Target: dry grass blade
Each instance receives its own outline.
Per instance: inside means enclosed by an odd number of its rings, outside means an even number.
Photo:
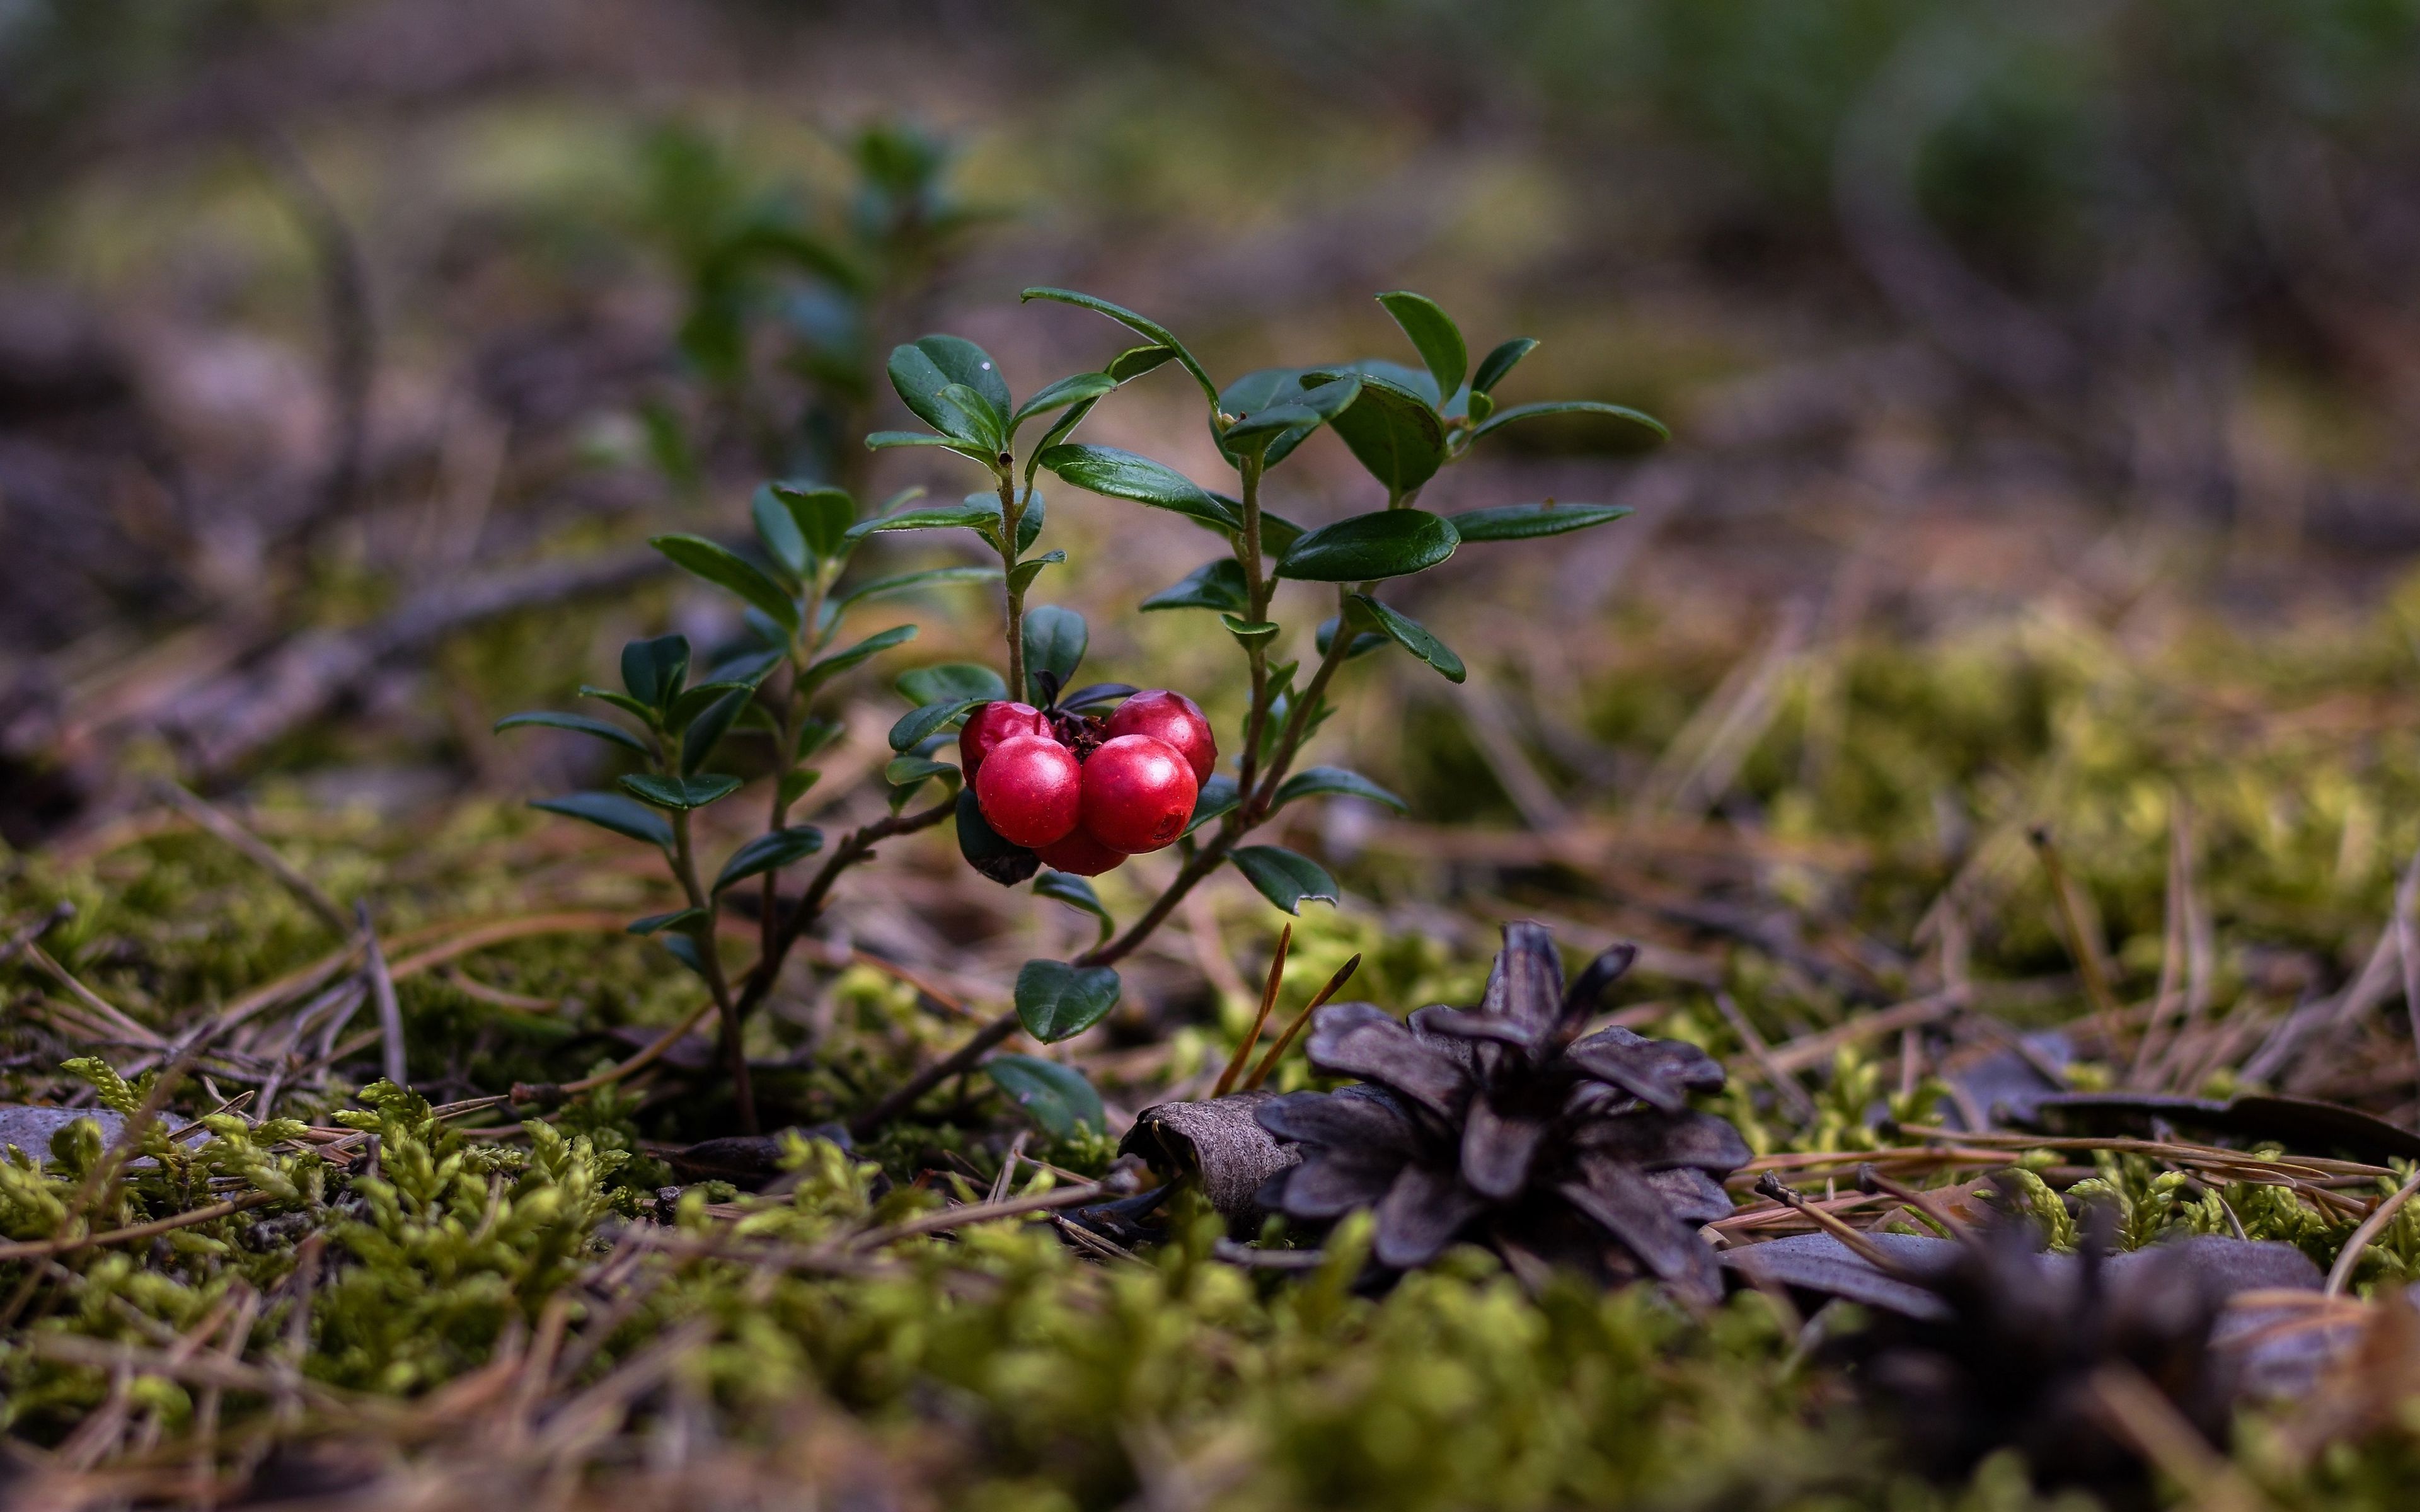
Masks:
[[[945,1231],[968,1225],[1080,1205],[1112,1194],[1109,1183],[1090,1184],[1000,1201],[963,1205],[859,1234],[845,1242],[845,1249],[859,1252],[874,1249],[906,1238]]]
[[[397,1088],[409,1086],[408,1068],[402,1020],[394,981],[369,916],[366,903],[356,904],[356,919],[365,956],[365,970],[382,1041],[381,1070],[386,1080]]]
[[[2027,835],[2050,882],[2066,941],[2101,1025],[2104,1052],[2114,1056],[2120,1041],[2122,1017],[2109,980],[2099,940],[2087,926],[2083,899],[2069,874],[2057,846],[2046,826],[2034,826]]]
[[[2342,1295],[2362,1254],[2420,1189],[2420,1170],[2416,1170],[2394,1194],[2381,1201],[2348,1240],[2330,1271],[2324,1290],[2331,1297]]]
[[[1361,964],[1362,956],[1357,952],[1347,960],[1312,998],[1309,1000],[1265,1054],[1244,1083],[1246,1089],[1257,1088],[1264,1084],[1306,1026],[1311,1016],[1341,991]]]
[[[352,923],[342,907],[274,849],[232,816],[175,781],[160,779],[150,785],[157,796],[214,836],[270,872],[285,887],[320,918],[335,933],[349,933]]]
[[[1778,1066],[1768,1044],[1729,993],[1718,989],[1712,995],[1719,1012],[1743,1041],[1747,1056],[1801,1125],[1813,1124],[1821,1113],[1811,1095],[1796,1083],[1793,1076]]]
[[[1292,939],[1292,925],[1283,926],[1270,964],[1255,1016],[1217,1081],[1211,1092],[1212,1098],[1224,1096],[1233,1088],[1274,1009]]]
[[[2273,1504],[2204,1439],[2160,1390],[2132,1366],[2113,1362],[2099,1368],[2088,1381],[2093,1399],[2108,1427],[2164,1474],[2184,1488],[2200,1512],[2272,1512]]]

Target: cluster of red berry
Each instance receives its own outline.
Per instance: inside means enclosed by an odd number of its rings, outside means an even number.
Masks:
[[[962,765],[985,821],[1003,840],[1033,850],[1044,865],[1087,877],[1110,871],[1131,855],[1161,849],[1182,836],[1218,752],[1209,723],[1194,702],[1173,691],[1156,689],[1136,693],[1105,718],[1041,710],[1024,702],[994,702],[978,705],[970,713],[960,737]]]

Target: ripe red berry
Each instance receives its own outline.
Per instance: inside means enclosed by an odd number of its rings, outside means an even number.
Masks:
[[[1215,769],[1218,752],[1212,728],[1196,702],[1183,695],[1167,689],[1153,689],[1134,694],[1109,716],[1103,733],[1108,738],[1129,734],[1148,735],[1166,743],[1187,759],[1198,785],[1207,781]]]
[[[1080,825],[1059,841],[1038,849],[1037,856],[1044,864],[1057,871],[1085,876],[1095,876],[1114,869],[1126,859],[1126,854],[1104,844],[1094,837]]]
[[[974,784],[981,815],[997,834],[1016,844],[1031,847],[1047,845],[1063,838],[1076,828],[1080,810],[1083,769],[1072,752],[1046,735],[1015,735],[998,745],[985,758]]]
[[[1082,764],[1081,810],[1083,828],[1101,843],[1130,854],[1152,851],[1170,844],[1181,835],[1198,798],[1198,783],[1189,764],[1176,748],[1148,734],[1127,734],[1109,739]]]
[[[1048,718],[1032,705],[1017,702],[998,701],[979,704],[970,712],[958,740],[962,768],[966,779],[973,781],[983,762],[1001,742],[1017,735],[1051,735]]]

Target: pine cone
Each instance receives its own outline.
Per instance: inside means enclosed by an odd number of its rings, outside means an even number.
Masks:
[[[1268,1132],[1302,1148],[1302,1163],[1269,1179],[1258,1201],[1298,1221],[1327,1222],[1362,1207],[1375,1208],[1375,1260],[1397,1271],[1419,1267],[1461,1237],[1485,1243],[1528,1278],[1557,1265],[1575,1266],[1610,1284],[1652,1273],[1693,1299],[1711,1301],[1720,1293],[1716,1261],[1697,1227],[1733,1210],[1718,1179],[1748,1161],[1749,1151],[1729,1121],[1687,1108],[1687,1094],[1721,1088],[1723,1070],[1699,1047],[1614,1028],[1577,1038],[1594,1001],[1636,959],[1636,948],[1621,945],[1597,957],[1567,993],[1550,933],[1541,924],[1510,923],[1480,1008],[1430,1007],[1413,1014],[1407,1026],[1368,1003],[1326,1007],[1314,1019],[1307,1056],[1322,1072],[1360,1077],[1366,1085],[1273,1099],[1256,1111]]]

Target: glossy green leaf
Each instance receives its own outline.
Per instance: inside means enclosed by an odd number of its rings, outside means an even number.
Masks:
[[[913,640],[919,633],[919,627],[911,624],[892,627],[869,637],[841,651],[818,659],[810,665],[800,680],[801,690],[810,692],[840,673],[884,651]]]
[[[776,829],[754,837],[733,853],[713,883],[712,891],[719,893],[740,881],[780,870],[821,850],[824,838],[819,828],[802,825]]]
[[[988,501],[988,508],[974,504],[938,505],[901,511],[859,521],[845,531],[845,539],[853,542],[873,533],[897,531],[963,527],[982,530],[987,526],[996,526],[1000,515],[996,499]]]
[[[1279,577],[1302,580],[1342,582],[1370,580],[1413,574],[1440,563],[1450,556],[1460,541],[1453,526],[1443,517],[1419,509],[1404,508],[1373,512],[1346,518],[1302,534],[1281,556],[1277,569]]]
[[[1106,1127],[1106,1115],[1101,1098],[1079,1070],[1054,1061],[1019,1054],[1004,1054],[992,1057],[983,1064],[985,1074],[1055,1139],[1068,1139],[1083,1127],[1098,1132]]]
[[[693,774],[704,764],[722,737],[752,700],[753,688],[744,687],[727,692],[699,712],[682,730],[680,769],[684,775]]]
[[[1080,968],[1057,961],[1035,960],[1027,962],[1019,971],[1015,992],[1016,1010],[1027,1031],[1045,1043],[1058,1042],[1084,1031],[1108,1014],[1119,998],[1121,984],[1118,974],[1109,967]]]
[[[957,698],[928,703],[911,711],[895,723],[889,734],[889,744],[895,752],[909,750],[957,719],[976,704],[987,700]]]
[[[1196,804],[1184,833],[1189,835],[1205,824],[1234,809],[1241,800],[1241,794],[1234,777],[1220,773],[1214,775],[1200,786]]]
[[[1509,339],[1489,351],[1480,363],[1471,378],[1471,390],[1477,393],[1490,393],[1522,359],[1541,344],[1534,338],[1524,336]]]
[[[1080,876],[1054,871],[1044,871],[1035,881],[1032,888],[1037,895],[1050,898],[1093,916],[1099,926],[1096,945],[1107,943],[1114,930],[1114,921],[1091,882]]]
[[[689,969],[702,979],[706,977],[704,958],[701,952],[697,936],[684,933],[673,933],[659,935],[659,942]]]
[[[914,669],[901,674],[893,685],[902,696],[920,705],[952,700],[990,701],[1009,697],[1006,686],[1000,673],[988,667],[973,663],[943,663]]]
[[[1043,570],[1049,565],[1064,563],[1066,559],[1065,551],[1055,548],[1037,557],[1021,562],[1008,575],[1008,582],[1020,594],[1028,590]]]
[[[1313,766],[1291,775],[1280,785],[1272,798],[1275,805],[1280,807],[1298,798],[1325,795],[1348,795],[1377,803],[1402,812],[1408,812],[1408,806],[1399,797],[1360,774],[1341,767]]]
[[[1212,406],[1218,403],[1218,389],[1199,361],[1167,329],[1131,310],[1088,294],[1048,286],[1034,286],[1021,290],[1020,302],[1039,299],[1089,309],[1111,318],[1159,347],[1164,347],[1192,375]]]
[[[1155,343],[1127,349],[1112,360],[1104,370],[1115,382],[1122,385],[1154,370],[1177,357],[1176,348],[1163,344]]]
[[[1202,608],[1240,614],[1249,609],[1248,585],[1243,566],[1232,557],[1221,557],[1205,563],[1177,583],[1145,599],[1140,607],[1142,611]]]
[[[781,804],[784,810],[794,804],[809,791],[820,778],[820,772],[814,769],[797,769],[783,774],[777,784]]]
[[[686,675],[690,650],[686,637],[675,634],[626,643],[621,656],[621,673],[629,695],[651,709],[660,711],[677,696]]]
[[[787,509],[809,550],[817,558],[829,561],[841,553],[846,544],[848,528],[856,521],[857,503],[845,490],[829,486],[803,486],[775,482],[769,488]]]
[[[1381,631],[1454,684],[1463,683],[1467,673],[1463,662],[1450,648],[1417,622],[1363,594],[1353,597],[1373,617]]]
[[[608,792],[585,792],[533,802],[534,808],[584,821],[626,837],[668,848],[675,842],[669,824],[658,813],[624,795]]]
[[[818,716],[812,716],[800,722],[796,743],[795,759],[804,762],[845,732],[845,724],[840,719]]]
[[[646,803],[661,809],[685,811],[702,808],[736,792],[744,784],[738,777],[723,774],[669,777],[657,774],[634,774],[619,779],[622,787]]]
[[[1408,290],[1379,294],[1376,298],[1410,339],[1437,384],[1439,394],[1450,396],[1460,388],[1468,367],[1467,347],[1457,326],[1433,300]]]
[[[1162,463],[1119,449],[1083,444],[1062,444],[1041,453],[1039,463],[1068,483],[1093,492],[1171,510],[1229,532],[1241,528],[1240,518],[1199,486]]]
[[[1433,404],[1416,389],[1386,376],[1364,371],[1355,401],[1328,423],[1364,468],[1397,498],[1421,486],[1437,471],[1447,458],[1445,430]]]
[[[877,430],[868,434],[864,441],[868,449],[876,451],[910,447],[942,447],[988,465],[993,461],[995,451],[977,441],[922,432],[896,430]]]
[[[938,761],[926,756],[910,753],[893,758],[884,768],[883,777],[886,783],[894,787],[912,785],[947,774],[955,779],[959,770],[954,764]]]
[[[1516,504],[1460,512],[1448,517],[1462,540],[1483,542],[1535,538],[1572,532],[1621,519],[1635,512],[1629,507],[1582,503],[1565,504],[1550,500],[1541,502]]]
[[[750,501],[751,515],[759,539],[768,555],[795,581],[807,571],[812,557],[806,539],[785,503],[769,484],[754,488]]]
[[[676,533],[652,537],[649,544],[679,567],[708,582],[723,588],[794,634],[800,623],[799,605],[783,586],[758,567],[717,543],[696,535]]]
[[[887,368],[894,388],[911,411],[939,430],[970,439],[958,407],[941,399],[942,391],[955,384],[970,390],[979,401],[978,413],[987,409],[991,431],[1001,433],[1013,406],[1007,386],[991,357],[973,343],[948,334],[931,334],[892,349]]]
[[[1106,371],[1073,375],[1047,385],[1026,401],[1010,419],[1009,429],[1012,434],[1028,420],[1037,415],[1088,399],[1095,398],[1113,391],[1120,381]]]
[[[1234,613],[1222,613],[1220,617],[1225,627],[1239,640],[1248,644],[1253,641],[1265,640],[1277,634],[1280,628],[1276,623],[1264,621],[1258,622],[1249,621]]]
[[[1669,440],[1670,432],[1663,423],[1641,411],[1625,407],[1593,401],[1549,401],[1517,406],[1498,411],[1471,430],[1470,435],[1474,441],[1522,420],[1559,415],[1585,414],[1613,418],[1644,427],[1662,440]]]
[[[1306,531],[1297,523],[1264,507],[1261,510],[1261,531],[1263,550],[1266,556],[1281,557]],[[1233,506],[1240,517],[1241,506],[1238,502]]]
[[[660,711],[649,704],[627,693],[583,684],[578,689],[579,696],[599,700],[653,725],[659,717]]]
[[[1353,641],[1348,647],[1344,656],[1347,662],[1390,643],[1388,637],[1375,631],[1356,628]],[[1337,618],[1331,617],[1320,623],[1315,632],[1315,649],[1323,657],[1327,654],[1339,623]]]
[[[953,383],[940,390],[938,398],[959,417],[959,424],[952,428],[958,434],[977,440],[996,455],[1008,448],[1006,417],[995,411],[984,395],[964,384]]]
[[[1284,848],[1271,845],[1242,846],[1231,853],[1229,859],[1269,902],[1290,914],[1298,915],[1303,902],[1323,901],[1335,904],[1339,900],[1339,888],[1331,876],[1314,861]]]
[[[700,929],[709,922],[711,917],[707,910],[696,907],[642,917],[626,925],[626,932],[631,935],[645,936],[663,931],[690,932]]]
[[[1045,605],[1027,609],[1023,624],[1023,652],[1028,681],[1027,699],[1039,706],[1048,700],[1038,695],[1043,673],[1055,674],[1055,688],[1067,687],[1089,645],[1089,631],[1083,616],[1074,609]]]
[[[516,728],[543,727],[571,731],[619,745],[643,755],[649,754],[649,748],[644,740],[618,727],[602,720],[579,715],[548,711],[533,711],[514,714],[497,721],[492,730],[498,733]]]
[[[1032,852],[998,835],[982,817],[978,801],[970,784],[960,789],[954,807],[955,833],[962,856],[977,873],[1003,886],[1012,886],[1032,875],[1039,864]]]
[[[786,647],[738,653],[709,671],[707,681],[728,685],[744,685],[751,687],[759,687],[771,671],[787,659]]]
[[[706,682],[686,688],[674,702],[665,717],[665,727],[671,733],[679,733],[709,707],[727,695],[736,691],[744,693],[751,690],[751,685],[740,683],[731,684]]]
[[[918,588],[954,584],[999,581],[1002,576],[1001,569],[995,566],[968,564],[932,568],[870,579],[856,585],[837,596],[834,602],[845,607],[913,591]]]

